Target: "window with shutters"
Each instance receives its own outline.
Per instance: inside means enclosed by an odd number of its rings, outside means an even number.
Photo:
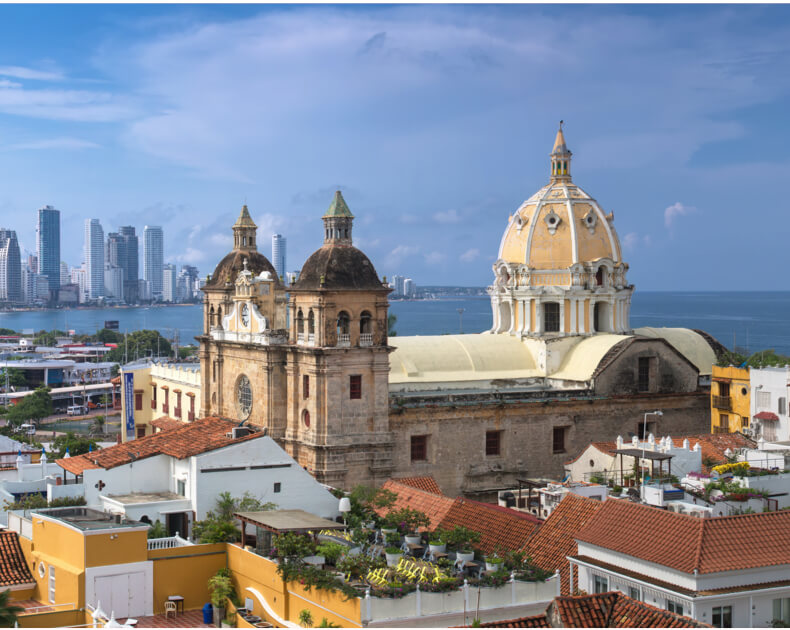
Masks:
[[[502,431],[498,430],[486,431],[485,452],[487,456],[499,456],[501,453],[501,439]]]
[[[303,398],[308,399],[310,395],[310,382],[309,375],[303,375],[302,390],[303,388]]]
[[[411,436],[410,453],[412,462],[419,461],[427,461],[427,447],[428,435],[417,435],[415,436]]]
[[[350,399],[361,399],[362,395],[362,375],[350,375]]]

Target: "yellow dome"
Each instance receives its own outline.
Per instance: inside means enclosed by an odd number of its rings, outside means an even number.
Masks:
[[[616,264],[622,262],[620,244],[613,225],[613,215],[606,216],[595,200],[571,181],[570,172],[571,153],[566,146],[563,133],[560,127],[551,157],[552,165],[551,181],[521,205],[515,214],[511,216],[501,242],[498,258],[502,261],[518,265],[525,264],[532,269],[567,269],[577,263],[588,263],[604,258],[610,259]]]

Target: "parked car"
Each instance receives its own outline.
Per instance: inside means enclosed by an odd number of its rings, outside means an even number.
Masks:
[[[67,416],[74,416],[85,415],[87,412],[87,408],[82,405],[70,405],[67,410]]]
[[[30,422],[28,423],[24,423],[18,426],[14,431],[18,433],[23,433],[27,435],[34,435],[37,429],[35,423]]]

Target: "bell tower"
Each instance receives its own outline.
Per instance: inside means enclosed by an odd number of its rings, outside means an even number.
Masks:
[[[250,215],[246,203],[242,208],[241,212],[236,222],[233,226],[234,242],[234,249],[245,249],[257,251],[256,239],[257,227]]]

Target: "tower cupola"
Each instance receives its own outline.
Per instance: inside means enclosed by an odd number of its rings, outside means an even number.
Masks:
[[[241,212],[237,220],[233,226],[234,240],[234,249],[257,250],[256,239],[257,227],[250,215],[246,203],[242,208]]]
[[[339,189],[335,194],[332,203],[322,218],[324,223],[325,233],[324,245],[343,245],[350,246],[353,244],[352,239],[352,227],[354,216],[350,211]]]
[[[551,160],[551,182],[567,181],[571,181],[571,173],[570,169],[572,153],[568,149],[565,140],[562,127],[564,121],[560,121],[559,127],[552,152],[550,156]]]

